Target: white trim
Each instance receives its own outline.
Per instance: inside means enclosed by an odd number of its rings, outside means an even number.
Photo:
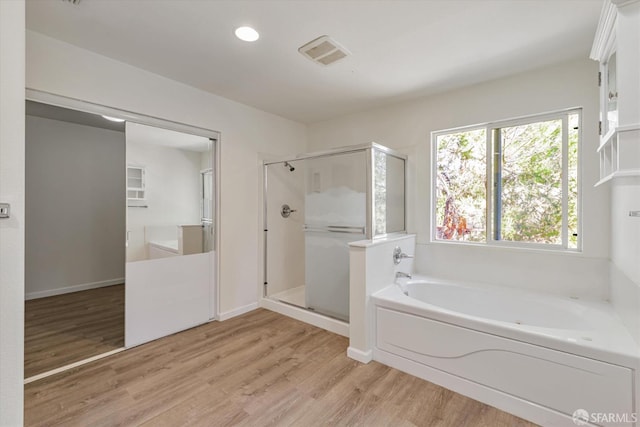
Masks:
[[[301,321],[337,334],[342,336],[349,337],[349,324],[339,320],[331,318],[297,307],[272,300],[268,298],[263,298],[259,301],[261,307],[284,315]]]
[[[636,124],[631,124],[617,127],[610,129],[602,138],[599,146],[595,152],[600,152],[604,147],[611,143],[613,138],[618,134],[622,133],[638,131],[640,130],[640,123],[634,123]]]
[[[235,309],[220,313],[217,317],[217,320],[224,321],[236,317],[254,310],[258,308],[258,302],[252,303],[247,305],[236,308]]]
[[[220,311],[220,276],[221,216],[221,199],[222,185],[221,162],[221,135],[218,131],[173,121],[168,119],[151,116],[111,107],[74,98],[30,88],[25,88],[25,99],[70,109],[96,114],[119,117],[132,122],[204,137],[214,140],[215,170],[216,179],[215,186],[215,228],[214,233],[215,247],[213,253],[213,264],[214,272],[211,285],[213,292],[213,301],[210,305],[210,311],[209,316],[211,320],[217,319]],[[233,313],[238,310],[228,312]],[[228,316],[233,317],[233,314]]]
[[[604,177],[597,182],[593,187],[597,187],[609,181],[616,179],[628,177],[640,177],[640,169],[632,169],[628,170],[617,171],[612,173]]]
[[[472,125],[431,132],[431,192],[430,233],[430,243],[461,244],[465,243],[480,246],[498,246],[514,248],[534,248],[542,251],[581,252],[582,248],[581,224],[582,220],[581,192],[582,144],[582,119],[583,111],[582,107],[573,107],[555,111]],[[495,241],[494,236],[494,206],[493,199],[495,195],[493,189],[495,180],[493,175],[494,161],[493,133],[497,129],[508,127],[519,126],[560,119],[562,128],[562,222],[561,226],[562,244],[553,244],[509,241],[503,240]],[[440,136],[472,131],[485,129],[486,135],[486,187],[485,228],[486,232],[485,241],[479,242],[471,242],[455,240],[440,240],[436,238],[437,174],[438,161],[437,154],[437,138]],[[569,248],[568,223],[568,117],[574,114],[578,115],[579,120],[578,129],[578,230],[578,241],[577,248]]]
[[[363,240],[351,242],[348,243],[348,246],[351,247],[368,248],[378,246],[389,242],[400,241],[417,236],[414,234],[410,234],[404,233],[402,234],[389,236],[371,240]]]
[[[613,179],[613,174],[610,174],[604,177],[594,184],[594,187],[597,187]]]
[[[568,236],[569,232],[568,227],[568,203],[569,199],[568,195],[569,187],[569,176],[568,172],[569,156],[569,142],[568,115],[563,115],[561,123],[562,140],[561,143],[561,161],[562,165],[561,186],[562,198],[561,202],[562,206],[561,233],[561,240],[563,248],[567,249],[569,244],[569,240]],[[577,238],[581,238],[579,234]]]
[[[594,40],[590,54],[590,58],[603,63],[607,58],[612,46],[615,44],[615,33],[614,29],[617,16],[617,10],[615,5],[609,0],[605,0],[601,12]],[[617,0],[618,4],[622,1]]]
[[[76,362],[42,373],[25,379],[24,382],[25,385],[53,375],[84,365],[107,357],[116,354],[125,350],[123,346],[122,348],[117,349],[104,353]]]
[[[42,291],[30,292],[25,294],[25,300],[29,300],[53,296],[93,289],[111,286],[125,283],[125,278],[118,278],[114,279],[88,283],[75,285],[65,287]]]
[[[359,350],[353,347],[349,346],[347,350],[347,356],[350,358],[365,364],[370,363],[373,359],[373,351],[374,350],[370,349],[366,351]]]
[[[577,106],[573,107],[550,111],[528,115],[519,116],[511,118],[497,120],[470,125],[451,128],[431,132],[432,140],[434,136],[446,135],[446,134],[466,132],[478,129],[487,128],[495,128],[508,127],[533,123],[540,121],[545,121],[557,119],[564,114],[568,115],[572,114],[582,114],[583,108],[584,107]]]
[[[485,244],[493,240],[495,230],[494,229],[495,222],[492,213],[493,209],[494,195],[495,175],[493,172],[494,153],[493,144],[493,130],[486,127],[485,130],[485,160],[485,180],[486,184],[485,189]],[[436,207],[435,192],[434,197],[433,206]],[[435,211],[434,209],[433,217],[435,218]]]
[[[214,196],[214,207],[213,212],[215,216],[214,221],[214,244],[212,262],[211,268],[213,269],[214,273],[210,279],[211,294],[214,299],[210,316],[211,319],[219,319],[218,314],[221,310],[220,306],[221,294],[220,286],[221,280],[221,261],[221,231],[222,229],[221,216],[222,173],[221,162],[222,147],[221,134],[214,143],[214,161],[213,165],[215,177],[215,182],[213,186]]]
[[[635,177],[640,176],[640,169],[630,169],[628,170],[621,170],[617,171],[612,174],[612,178],[633,177]]]
[[[577,170],[577,178],[578,182],[577,189],[577,211],[578,215],[577,222],[577,232],[578,234],[576,251],[582,252],[583,246],[583,186],[583,151],[584,153],[583,144],[583,124],[584,116],[582,113],[578,115],[578,125]]]
[[[152,116],[137,113],[73,98],[38,90],[27,88],[25,98],[28,100],[80,111],[96,114],[122,118],[128,121],[193,135],[201,136],[214,139],[219,141],[220,133],[216,131]]]
[[[619,8],[635,3],[636,2],[640,0],[611,0],[612,3]]]
[[[636,131],[640,130],[640,123],[634,123],[636,124],[630,124],[616,127],[616,131],[619,133]]]

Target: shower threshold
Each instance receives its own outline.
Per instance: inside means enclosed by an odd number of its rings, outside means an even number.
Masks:
[[[305,286],[303,285],[294,288],[279,292],[270,296],[271,298],[279,301],[285,303],[289,304],[303,308],[307,308],[305,300]]]
[[[307,310],[314,313],[344,322],[348,322],[348,319],[332,313],[328,313],[320,311],[306,305],[305,292],[305,286],[303,285],[280,292],[267,297],[273,300],[289,305]]]

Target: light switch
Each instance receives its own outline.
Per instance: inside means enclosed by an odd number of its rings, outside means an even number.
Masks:
[[[10,217],[10,204],[6,203],[0,203],[0,219],[5,219]]]

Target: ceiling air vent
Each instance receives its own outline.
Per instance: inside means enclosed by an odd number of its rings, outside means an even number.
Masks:
[[[298,49],[300,53],[309,59],[324,66],[329,65],[342,59],[351,54],[350,52],[326,35],[318,38],[304,45]]]

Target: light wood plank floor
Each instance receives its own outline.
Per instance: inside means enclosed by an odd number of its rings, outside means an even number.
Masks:
[[[116,285],[107,287],[25,301],[25,378],[33,376],[78,361],[122,347],[124,343],[124,285]]]
[[[140,346],[87,365],[29,384],[25,388],[25,425],[30,426],[261,426],[457,426],[533,426],[525,421],[473,400],[375,362],[364,365],[345,357],[348,339],[266,310],[260,309],[224,322],[214,322]]]

